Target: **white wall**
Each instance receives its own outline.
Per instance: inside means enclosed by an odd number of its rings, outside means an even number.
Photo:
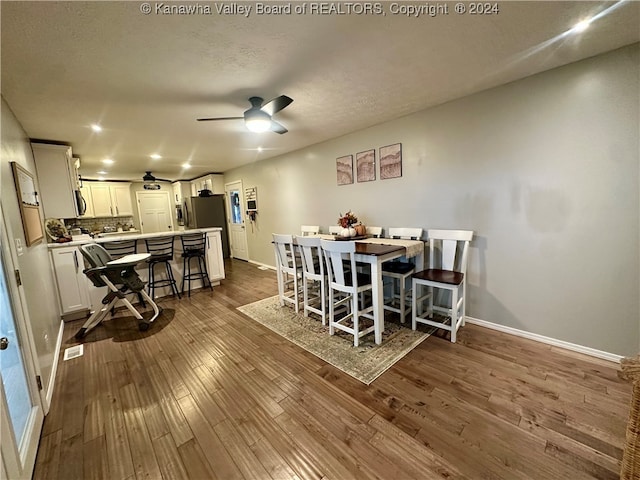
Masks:
[[[258,220],[254,229],[247,228],[251,260],[274,265],[271,232],[298,232],[301,224],[333,225],[340,213],[352,208],[365,224],[387,227],[400,226],[473,229],[476,233],[469,260],[469,316],[616,354],[635,355],[640,345],[640,271],[639,44],[553,70],[269,160],[225,172],[225,183],[241,179],[245,188],[257,186]],[[336,187],[335,158],[346,155],[399,142],[403,145],[403,177]]]
[[[45,391],[49,388],[57,339],[61,320],[59,313],[57,294],[45,239],[39,244],[26,247],[18,202],[10,162],[14,161],[34,175],[37,184],[38,180],[30,144],[26,134],[4,99],[1,100],[1,134],[0,138],[1,148],[0,164],[1,194],[2,209],[9,229],[9,235],[21,240],[24,253],[18,257],[18,267],[20,270],[24,291],[28,304],[26,308],[34,339],[43,384]],[[15,250],[15,245],[9,247]]]

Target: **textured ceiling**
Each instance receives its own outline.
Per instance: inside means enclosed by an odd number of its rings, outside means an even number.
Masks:
[[[499,12],[491,15],[455,14],[454,3],[448,3],[448,15],[410,17],[392,13],[391,2],[382,2],[381,15],[348,14],[258,15],[255,3],[199,2],[200,15],[168,15],[154,11],[159,2],[150,2],[152,13],[141,14],[141,2],[1,2],[1,92],[30,137],[70,143],[82,162],[81,174],[95,179],[105,157],[114,159],[108,178],[139,180],[146,170],[168,179],[191,178],[210,172],[221,172],[247,163],[292,151],[482,90],[639,41],[640,9],[639,2],[498,2]],[[295,101],[275,117],[290,130],[286,135],[249,133],[241,120],[221,122],[195,122],[198,117],[239,116],[249,107],[248,98],[255,95],[270,99],[285,93]],[[597,20],[582,34],[561,35],[578,22],[610,8],[610,12]],[[218,14],[218,5],[252,6],[250,16]],[[98,122],[105,129],[97,135],[89,127]],[[150,153],[160,153],[163,159],[151,160]],[[309,7],[314,2],[292,2],[293,8],[304,3]],[[184,162],[191,162],[192,169],[181,170]],[[190,5],[167,2],[163,5]]]

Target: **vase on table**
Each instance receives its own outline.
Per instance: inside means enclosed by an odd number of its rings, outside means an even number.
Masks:
[[[353,227],[345,227],[347,228],[343,228],[340,232],[340,236],[346,238],[352,237],[356,235],[356,229]]]

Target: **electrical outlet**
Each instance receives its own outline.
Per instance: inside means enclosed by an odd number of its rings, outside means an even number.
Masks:
[[[22,242],[20,238],[16,238],[15,240],[17,255],[20,256],[24,253],[23,252]]]

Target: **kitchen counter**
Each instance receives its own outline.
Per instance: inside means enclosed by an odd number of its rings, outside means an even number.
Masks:
[[[202,232],[205,233],[218,231],[222,231],[222,227],[211,227],[207,228],[195,229],[179,231],[171,231],[142,234],[135,234],[122,232],[122,235],[112,234],[105,237],[93,238],[73,241],[62,243],[49,243],[48,248],[52,249],[66,247],[83,245],[89,243],[101,243],[125,240],[135,240],[167,236],[179,236]]]

